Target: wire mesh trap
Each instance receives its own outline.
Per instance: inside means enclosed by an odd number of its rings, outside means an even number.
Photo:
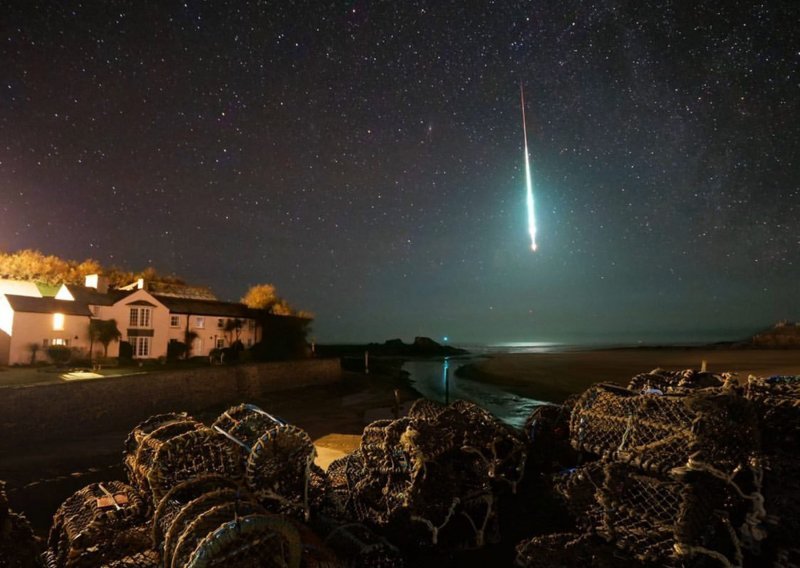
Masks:
[[[611,545],[590,534],[566,533],[554,533],[539,536],[520,542],[516,548],[515,566],[521,568],[604,568],[641,567],[641,563],[629,557],[625,557]]]
[[[240,479],[243,474],[242,468],[241,447],[226,437],[183,414],[167,414],[153,417],[136,427],[129,436],[127,441],[124,462],[131,484],[144,494],[152,494],[153,504],[157,503],[170,489],[179,482],[208,474],[215,473],[234,479]]]
[[[766,378],[759,378],[750,376],[748,380],[745,396],[754,403],[758,416],[763,438],[763,448],[766,453],[800,451],[800,377],[791,377],[777,376]]]
[[[597,385],[590,388],[578,399],[570,420],[570,434],[573,447],[578,450],[592,453],[604,459],[624,462],[653,473],[665,473],[672,469],[686,464],[691,458],[727,474],[748,463],[761,447],[757,418],[752,405],[742,397],[714,389],[705,389],[682,394],[638,394],[626,389],[610,385]]]
[[[731,377],[727,374],[715,374],[689,369],[677,371],[667,371],[660,368],[634,376],[629,383],[627,388],[633,392],[640,393],[657,391],[662,394],[673,394],[684,393],[694,390],[710,388],[722,388]]]
[[[55,514],[48,538],[49,566],[61,568],[74,567],[94,567],[130,556],[146,552],[151,546],[147,524],[147,505],[132,487],[118,481],[94,483],[80,490],[64,501]]]
[[[421,399],[412,406],[407,417],[373,422],[364,429],[358,450],[332,463],[327,472],[327,490],[323,509],[324,513],[343,522],[355,521],[379,528],[396,544],[408,546],[438,546],[446,548],[469,548],[482,546],[495,532],[497,494],[514,489],[523,475],[527,449],[521,436],[501,424],[487,412],[473,404],[459,401],[448,406]]]
[[[308,434],[298,427],[290,425],[252,404],[243,404],[231,408],[221,414],[211,427],[217,432],[242,448],[242,461],[245,483],[262,504],[271,511],[289,514],[308,520],[310,513],[310,483],[316,450]]]

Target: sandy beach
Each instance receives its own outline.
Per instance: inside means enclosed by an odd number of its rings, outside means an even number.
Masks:
[[[747,376],[800,375],[800,350],[752,350],[709,348],[633,348],[559,353],[530,353],[497,355],[465,367],[458,372],[462,376],[490,383],[521,396],[553,402],[559,402],[597,382],[615,382],[626,385],[632,376],[660,367],[669,371],[691,368],[699,369],[703,361],[707,361],[707,370],[714,373],[733,372],[745,381]]]

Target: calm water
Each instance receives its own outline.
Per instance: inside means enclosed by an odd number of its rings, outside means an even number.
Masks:
[[[461,399],[473,402],[483,407],[505,422],[513,426],[521,427],[535,406],[542,404],[542,402],[512,394],[492,385],[456,376],[455,371],[462,366],[480,360],[480,355],[437,359],[415,360],[407,361],[402,368],[408,373],[414,388],[427,398],[446,403]]]

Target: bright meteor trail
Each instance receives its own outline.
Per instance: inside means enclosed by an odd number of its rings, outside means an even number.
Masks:
[[[536,241],[536,232],[537,234],[535,215],[533,191],[533,187],[528,147],[523,86],[520,84],[521,103],[524,139],[525,160],[526,182],[526,198],[528,222],[528,227],[531,240],[531,250],[536,251],[538,247]]]

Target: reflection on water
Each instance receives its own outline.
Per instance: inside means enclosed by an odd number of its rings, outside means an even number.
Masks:
[[[403,370],[408,372],[413,386],[423,396],[446,404],[459,399],[471,401],[483,407],[505,422],[516,427],[521,427],[535,406],[543,402],[510,393],[492,385],[457,376],[456,372],[461,366],[474,362],[480,358],[467,356],[465,357],[448,357],[441,359],[409,360],[403,366]]]

